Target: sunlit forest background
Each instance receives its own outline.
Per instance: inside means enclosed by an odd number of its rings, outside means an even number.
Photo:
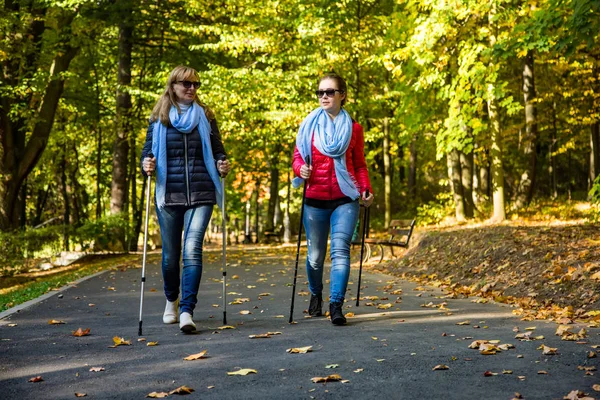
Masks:
[[[231,242],[264,242],[266,232],[277,232],[287,242],[297,234],[301,191],[290,189],[291,161],[299,122],[319,104],[314,94],[320,74],[334,71],[346,78],[349,86],[347,110],[365,128],[365,151],[376,198],[371,214],[372,228],[384,230],[394,218],[416,218],[419,225],[435,224],[451,216],[455,221],[483,220],[499,222],[547,202],[596,201],[600,192],[600,57],[600,1],[586,0],[345,0],[338,1],[276,0],[176,1],[172,0],[0,0],[0,239],[0,268],[15,272],[30,259],[62,250],[133,251],[141,245],[146,183],[140,172],[139,160],[150,113],[173,67],[184,64],[198,69],[201,79],[199,98],[214,110],[234,169],[227,179],[227,222]],[[151,241],[159,246],[156,223],[151,218]],[[211,229],[219,230],[220,216],[216,208]]]

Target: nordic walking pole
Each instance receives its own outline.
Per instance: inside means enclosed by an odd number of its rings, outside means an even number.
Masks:
[[[369,211],[369,207],[365,207],[363,221],[363,227],[361,245],[359,273],[357,293],[356,304],[357,308],[359,305],[360,293],[360,289],[362,273],[363,258],[364,250],[365,238],[367,231],[367,224]],[[366,193],[366,197],[370,196],[369,195],[369,191],[367,188]]]
[[[293,316],[294,306],[295,294],[297,279],[300,248],[302,232],[303,222],[304,207],[306,192],[307,182],[305,181],[304,183],[302,199],[301,208],[299,229],[297,245],[297,250],[295,266],[293,284],[291,303],[289,321],[290,325],[293,321]],[[310,168],[310,156],[306,156],[306,163]]]
[[[223,287],[222,291],[223,305],[223,325],[227,324],[226,313],[226,307],[227,303],[226,296],[226,244],[227,240],[226,221],[225,196],[225,177],[221,177],[222,189],[222,242],[222,267],[223,271],[222,273]]]
[[[146,205],[145,221],[144,230],[143,255],[142,264],[141,292],[140,299],[139,326],[138,335],[142,337],[142,327],[143,321],[142,317],[143,313],[144,288],[145,280],[145,273],[147,250],[148,226],[150,205],[151,187],[152,175],[147,173],[147,182]],[[154,158],[153,154],[149,153],[148,156],[150,158]]]

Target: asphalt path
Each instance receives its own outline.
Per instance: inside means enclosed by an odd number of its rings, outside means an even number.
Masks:
[[[507,305],[477,303],[477,299],[453,299],[437,288],[420,286],[387,275],[363,273],[360,307],[355,306],[358,271],[353,268],[344,311],[354,314],[343,327],[333,326],[327,318],[307,318],[308,292],[304,267],[299,268],[294,324],[288,324],[295,249],[272,249],[264,250],[230,250],[228,257],[227,315],[229,330],[223,323],[221,264],[219,251],[205,251],[205,269],[194,319],[199,327],[197,334],[183,335],[176,325],[163,325],[164,298],[159,265],[148,265],[144,310],[143,341],[138,341],[140,268],[109,271],[82,282],[0,321],[0,399],[70,399],[77,393],[98,399],[141,399],[153,392],[170,392],[182,386],[194,389],[187,399],[512,399],[518,393],[525,399],[560,399],[577,389],[596,397],[593,385],[598,383],[597,358],[588,358],[600,341],[599,330],[588,328],[587,338],[579,341],[563,341],[555,332],[557,324],[545,321],[521,321]],[[484,355],[468,346],[477,339],[515,346],[492,355]],[[342,380],[315,384],[312,378],[336,375]],[[71,334],[79,328],[90,328],[90,335],[77,337]],[[557,355],[543,355],[542,344],[557,349]],[[538,340],[518,340],[515,335],[529,332]],[[187,362],[184,357],[206,351],[204,358]],[[289,353],[288,349],[312,346],[308,353]],[[114,346],[114,337],[131,341],[131,345]],[[246,375],[227,375],[242,369],[257,371]],[[248,337],[273,332],[269,339]],[[28,382],[39,375],[43,381]],[[571,326],[576,333],[583,325]],[[65,324],[48,324],[51,319]],[[435,370],[438,365],[448,369]]]

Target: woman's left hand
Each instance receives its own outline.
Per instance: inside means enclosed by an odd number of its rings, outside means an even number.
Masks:
[[[217,167],[219,174],[223,177],[225,177],[229,172],[231,168],[231,166],[228,160],[226,159],[224,160],[218,160],[217,163]]]
[[[367,197],[367,193],[366,191],[361,194],[361,196],[362,204],[366,207],[368,208],[373,203],[374,197],[372,193],[369,193]]]

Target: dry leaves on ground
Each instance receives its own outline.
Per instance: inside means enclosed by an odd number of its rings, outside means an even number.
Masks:
[[[304,354],[310,352],[312,352],[312,346],[305,346],[307,347],[295,348],[290,348],[285,351],[291,354],[295,353],[298,354]]]
[[[180,395],[185,395],[190,394],[195,391],[193,390],[195,389],[183,385],[169,392],[169,395],[177,394]]]
[[[35,376],[37,377],[33,377],[28,380],[28,382],[33,382],[33,383],[45,381],[44,380],[42,377],[43,376]]]
[[[235,375],[239,375],[244,376],[250,374],[257,374],[257,371],[253,369],[252,369],[244,368],[246,369],[241,369],[237,371],[227,372],[227,375],[231,376]]]
[[[281,332],[268,332],[264,334],[257,334],[249,335],[250,340],[251,339],[266,338],[270,338],[275,335],[279,335],[283,333]]]
[[[88,371],[93,372],[98,372],[105,371],[105,368],[103,367],[93,367]]]
[[[432,370],[447,370],[450,368],[447,365],[443,364],[439,364],[432,368]]]
[[[90,335],[90,328],[86,328],[84,331],[82,328],[78,328],[76,331],[72,331],[72,335],[78,337],[80,337]]]
[[[325,377],[314,377],[310,380],[314,383],[321,383],[332,382],[341,381],[342,379],[341,375],[336,374],[332,374]]]
[[[193,354],[186,357],[182,360],[190,361],[197,360],[207,358],[209,358],[206,356],[207,350],[204,350],[199,353]]]
[[[152,392],[145,396],[148,398],[163,398],[168,397],[169,393],[165,392]]]
[[[113,339],[114,344],[113,346],[109,346],[109,348],[115,348],[122,345],[131,345],[131,341],[125,340],[125,339],[121,337],[115,336]]]
[[[53,325],[65,324],[65,322],[61,320],[56,320],[52,319],[48,321],[48,324]]]

